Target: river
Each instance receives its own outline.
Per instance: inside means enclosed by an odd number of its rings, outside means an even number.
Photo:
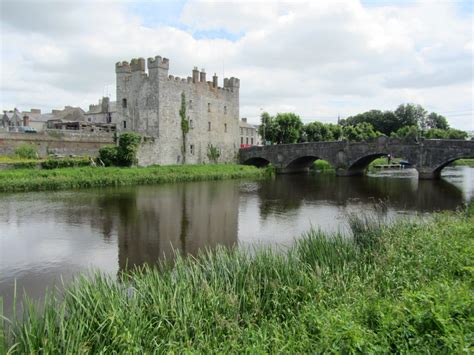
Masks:
[[[202,248],[212,248],[219,245],[251,248],[258,244],[288,246],[297,237],[312,227],[332,232],[344,230],[348,213],[357,213],[361,211],[376,211],[392,218],[405,215],[421,214],[426,215],[438,210],[456,210],[474,198],[474,168],[462,167],[447,167],[442,174],[442,179],[419,181],[412,170],[381,173],[375,176],[339,178],[329,174],[280,176],[262,181],[241,181],[235,180],[65,191],[0,194],[0,292],[7,315],[11,309],[15,282],[19,294],[25,292],[34,299],[40,299],[47,289],[68,281],[76,274],[94,269],[113,275],[130,266],[154,262],[159,258],[172,259],[175,252],[194,255]]]

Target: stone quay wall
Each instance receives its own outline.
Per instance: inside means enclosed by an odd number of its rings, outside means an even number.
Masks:
[[[50,154],[55,154],[67,156],[71,155],[78,156],[96,156],[100,148],[107,145],[114,145],[113,134],[108,133],[86,132],[74,132],[58,130],[48,130],[37,134],[9,132],[0,132],[0,156],[11,156],[15,154],[15,149],[23,144],[29,144],[36,147],[40,157],[46,157]]]

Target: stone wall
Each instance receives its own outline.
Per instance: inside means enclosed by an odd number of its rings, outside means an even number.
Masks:
[[[48,130],[44,132],[34,134],[7,132],[0,132],[0,156],[9,155],[14,155],[17,147],[23,144],[30,144],[36,147],[40,157],[45,157],[49,154],[88,156],[95,156],[102,146],[114,144],[112,134],[106,134],[79,132],[68,132],[62,131]]]
[[[208,162],[207,154],[210,143],[222,152],[218,162],[232,162],[236,160],[238,150],[239,128],[239,80],[235,78],[225,79],[223,88],[218,86],[218,80],[215,75],[212,82],[206,80],[206,73],[193,69],[193,76],[185,79],[176,78],[168,74],[169,62],[166,58],[157,57],[148,59],[148,73],[145,73],[145,59],[134,59],[129,65],[126,61],[116,65],[117,81],[117,109],[119,120],[117,127],[121,130],[132,130],[150,138],[142,145],[138,155],[139,165],[162,164],[179,164],[184,161],[191,164]],[[183,156],[183,141],[180,114],[182,92],[185,96],[186,116],[189,121],[190,129],[186,137],[186,152]]]

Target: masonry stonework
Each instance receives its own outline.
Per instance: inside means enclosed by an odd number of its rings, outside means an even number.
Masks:
[[[117,127],[119,131],[135,131],[145,137],[138,154],[139,165],[164,164],[179,164],[184,163],[195,164],[208,162],[208,146],[212,145],[220,150],[219,162],[233,162],[237,160],[239,129],[239,93],[240,81],[236,78],[225,78],[223,87],[218,87],[218,79],[215,74],[212,81],[206,81],[206,72],[195,67],[190,78],[182,79],[168,74],[170,60],[158,56],[147,60],[148,74],[145,70],[145,62],[143,58],[134,59],[130,62],[120,62],[116,64],[117,104]],[[179,112],[181,107],[182,93],[185,95],[186,113],[190,129],[185,138],[186,146],[183,153],[183,138]]]

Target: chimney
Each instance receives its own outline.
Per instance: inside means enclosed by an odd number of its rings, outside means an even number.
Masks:
[[[197,67],[194,67],[193,71],[192,72],[192,76],[193,80],[192,78],[193,83],[197,83],[199,80],[199,69],[198,71]]]
[[[201,68],[200,77],[200,82],[206,82],[206,75],[204,67],[202,70]]]
[[[213,86],[214,88],[218,87],[218,78],[216,74],[217,73],[214,73],[213,80]]]
[[[31,108],[31,110],[30,110],[32,114],[41,114],[41,109],[35,109]]]
[[[23,126],[29,126],[30,122],[30,119],[28,115],[25,115],[23,118]]]
[[[242,122],[243,122],[247,123],[247,118],[241,118]]]

